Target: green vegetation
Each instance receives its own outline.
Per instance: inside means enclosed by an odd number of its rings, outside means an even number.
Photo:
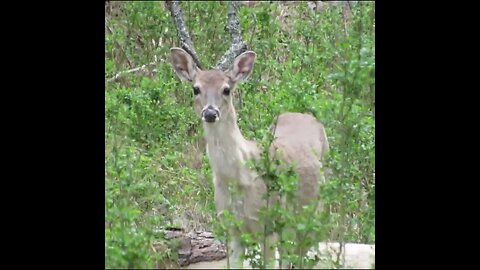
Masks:
[[[119,73],[157,60],[156,64],[147,67],[145,71],[128,73],[113,81],[106,82],[105,97],[105,256],[107,268],[151,268],[162,262],[175,258],[175,248],[163,239],[159,229],[170,226],[214,228],[220,232],[216,225],[210,167],[204,149],[200,120],[193,110],[193,95],[190,85],[179,82],[169,62],[169,48],[180,45],[171,16],[163,2],[110,2],[105,9],[105,76],[107,80]],[[266,142],[270,126],[278,114],[285,111],[308,112],[313,114],[325,125],[331,148],[327,165],[333,172],[321,192],[328,213],[315,218],[308,216],[293,217],[278,210],[267,213],[286,223],[295,221],[298,231],[317,232],[320,239],[375,244],[375,4],[371,2],[359,2],[350,8],[346,5],[333,6],[317,12],[310,9],[307,2],[284,4],[264,2],[251,6],[241,6],[238,12],[244,41],[258,54],[254,70],[248,81],[240,85],[236,94],[236,105],[240,128],[246,138]],[[230,38],[225,29],[227,14],[227,2],[191,2],[181,2],[185,19],[197,53],[205,67],[212,67],[230,44]],[[278,177],[286,187],[295,178],[281,173]],[[251,241],[248,235],[244,241]]]

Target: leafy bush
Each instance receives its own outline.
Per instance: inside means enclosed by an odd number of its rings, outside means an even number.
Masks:
[[[113,81],[106,82],[105,97],[105,193],[105,256],[107,268],[150,268],[162,261],[175,259],[175,249],[162,239],[161,229],[170,226],[213,228],[217,226],[210,169],[202,140],[203,133],[198,116],[194,113],[190,86],[178,81],[169,62],[169,48],[179,45],[172,19],[163,2],[110,2],[106,4],[105,41],[105,75],[108,79],[123,71],[156,61],[143,72],[128,73]],[[245,137],[262,142],[267,140],[268,129],[277,114],[286,111],[311,112],[325,125],[331,148],[326,165],[332,170],[328,181],[321,190],[328,213],[309,219],[304,216],[295,217],[299,231],[316,231],[319,239],[347,242],[375,243],[375,25],[373,2],[359,2],[349,8],[345,5],[335,6],[316,12],[311,10],[306,1],[293,4],[258,2],[254,7],[241,6],[238,13],[241,23],[243,38],[258,55],[254,71],[248,82],[239,86],[236,101],[239,125]],[[230,38],[226,30],[227,2],[200,2],[190,1],[180,3],[197,52],[204,66],[211,68],[229,46]],[[291,222],[292,216],[273,207],[268,214],[287,223]],[[277,175],[285,189],[295,178],[281,173]],[[245,241],[253,242],[255,237],[245,235]],[[218,227],[219,238],[222,230]]]

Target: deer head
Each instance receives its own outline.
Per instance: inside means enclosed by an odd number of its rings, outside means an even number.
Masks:
[[[232,101],[232,94],[237,83],[242,81],[248,78],[252,71],[256,56],[253,51],[246,51],[246,45],[243,41],[240,31],[240,23],[236,14],[238,2],[234,1],[229,1],[228,16],[228,23],[226,28],[230,33],[232,42],[230,47],[224,54],[213,69],[209,70],[203,70],[184,21],[182,11],[179,6],[179,1],[166,1],[166,5],[173,17],[182,46],[179,48],[175,47],[171,49],[171,59],[174,70],[180,79],[191,82],[195,99],[195,109],[204,122],[212,124],[221,121],[230,115],[235,117],[235,113]]]
[[[181,80],[188,81],[192,84],[192,88],[195,100],[194,105],[196,111],[203,121],[209,123],[213,123],[221,121],[223,115],[234,115],[234,109],[232,101],[232,93],[238,83],[247,79],[250,75],[253,69],[256,55],[253,51],[247,51],[236,57],[231,68],[226,71],[216,69],[208,70],[202,70],[196,66],[191,56],[184,50],[176,47],[171,49],[171,60],[175,72]]]

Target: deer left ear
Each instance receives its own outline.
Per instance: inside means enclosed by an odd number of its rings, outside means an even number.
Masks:
[[[235,60],[233,66],[233,68],[231,74],[231,79],[235,82],[237,82],[245,80],[249,77],[252,72],[256,56],[255,52],[251,51],[246,51],[238,56]]]

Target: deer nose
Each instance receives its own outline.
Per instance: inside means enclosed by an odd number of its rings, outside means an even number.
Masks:
[[[207,122],[212,123],[216,121],[219,116],[219,111],[212,106],[210,105],[202,111],[202,119]]]

